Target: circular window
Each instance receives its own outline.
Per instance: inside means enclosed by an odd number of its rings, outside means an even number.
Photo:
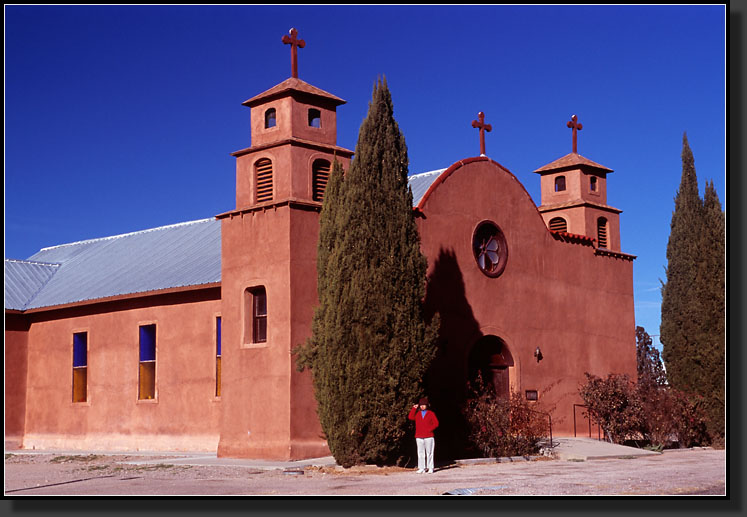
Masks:
[[[508,254],[507,246],[505,238],[498,226],[491,222],[486,221],[479,224],[474,233],[472,243],[474,256],[480,270],[488,276],[493,277],[499,276],[505,268],[507,262]]]

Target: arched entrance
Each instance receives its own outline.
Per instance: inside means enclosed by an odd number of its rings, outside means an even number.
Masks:
[[[514,360],[507,346],[499,337],[492,335],[486,335],[477,340],[470,351],[468,362],[468,380],[473,387],[479,375],[481,376],[484,388],[492,391],[499,397],[508,399],[510,395],[509,368],[514,367]]]

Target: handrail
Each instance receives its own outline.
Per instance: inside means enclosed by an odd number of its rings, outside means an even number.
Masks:
[[[577,404],[573,403],[573,415],[574,433],[574,437],[578,436],[577,435],[576,418],[576,408],[578,407],[587,408],[587,413],[589,425],[589,438],[593,437],[592,436],[591,429],[591,423],[593,415],[593,412],[589,409],[587,405],[583,404]],[[597,427],[598,435],[597,439],[601,441],[601,427],[598,421],[596,421]]]

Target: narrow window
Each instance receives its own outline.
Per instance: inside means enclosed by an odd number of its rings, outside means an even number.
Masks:
[[[255,166],[256,176],[256,193],[257,203],[262,202],[271,201],[273,196],[273,177],[272,164],[271,160],[265,158],[256,162]]]
[[[257,287],[255,288],[246,289],[244,301],[245,307],[244,311],[245,315],[244,330],[244,341],[246,344],[259,343],[263,343],[267,341],[267,304],[266,291],[264,287]]]
[[[271,128],[276,126],[276,112],[275,108],[269,108],[265,113],[265,128]]]
[[[567,232],[567,223],[565,219],[560,217],[557,217],[550,220],[549,225],[549,229],[554,231]]]
[[[221,397],[221,318],[219,315],[216,319],[216,334],[215,338],[216,342],[216,384],[215,393],[216,397]]]
[[[607,224],[607,220],[603,217],[598,219],[597,224],[598,246],[600,248],[608,248]]]
[[[321,124],[321,113],[319,109],[310,108],[308,111],[308,125],[311,127],[319,128]]]
[[[267,340],[267,306],[266,293],[264,288],[255,290],[253,298],[254,298],[254,327],[253,338],[255,343],[266,342]]]
[[[139,374],[139,392],[138,396],[139,400],[155,399],[156,350],[156,324],[144,325],[139,327],[139,345],[140,351]]]
[[[592,176],[590,179],[590,191],[595,192],[597,189],[597,178],[596,176]]]
[[[73,402],[87,402],[87,332],[73,333]]]
[[[319,159],[313,162],[312,171],[313,195],[313,200],[321,202],[323,201],[324,195],[329,178],[331,165],[329,161],[321,159]]]
[[[564,176],[559,176],[555,178],[555,192],[565,191],[566,189],[566,180]]]

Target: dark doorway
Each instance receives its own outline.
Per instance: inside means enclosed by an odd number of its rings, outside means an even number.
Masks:
[[[472,386],[476,385],[477,378],[481,376],[483,389],[489,389],[498,396],[506,399],[510,397],[509,376],[509,367],[513,366],[514,362],[510,352],[504,342],[496,336],[488,335],[479,339],[472,347],[469,357],[469,381]]]

